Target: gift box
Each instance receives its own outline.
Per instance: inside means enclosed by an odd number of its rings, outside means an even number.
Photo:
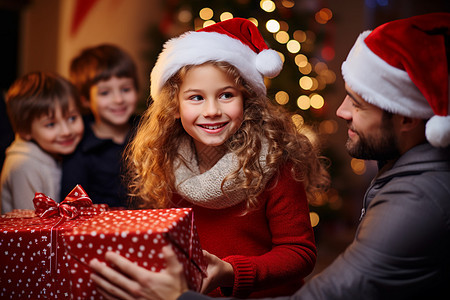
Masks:
[[[92,205],[92,202],[80,186],[76,186],[62,202],[58,204],[50,198],[38,192],[33,200],[36,208],[34,217],[29,211],[17,211],[0,219],[0,259],[2,267],[0,271],[0,299],[21,299],[25,298],[38,299],[49,298],[53,299],[70,298],[70,287],[68,279],[68,265],[64,251],[62,237],[62,233],[69,231],[90,218],[108,209],[107,205]]]
[[[63,234],[64,241],[70,267],[70,283],[72,287],[72,299],[96,299],[101,298],[96,289],[95,285],[90,279],[91,270],[88,265],[90,261],[95,258],[103,262],[106,251],[113,251],[127,258],[142,267],[156,272],[166,267],[165,262],[161,254],[161,247],[171,243],[179,261],[183,264],[185,274],[190,289],[199,291],[203,279],[206,275],[206,269],[207,265],[203,258],[203,255],[194,223],[193,212],[190,208],[179,209],[127,210],[106,212],[94,217],[80,225],[70,232]]]

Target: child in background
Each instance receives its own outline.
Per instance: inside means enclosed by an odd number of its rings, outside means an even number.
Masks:
[[[42,192],[59,203],[60,197],[61,169],[62,157],[73,152],[82,138],[84,128],[80,111],[77,106],[78,100],[78,93],[69,81],[53,73],[37,72],[32,72],[16,80],[9,89],[6,96],[7,111],[15,134],[15,139],[6,151],[6,157],[1,174],[1,192],[2,212],[6,213],[15,209],[34,209],[33,199],[36,192]]]
[[[328,184],[329,177],[319,160],[318,154],[306,136],[300,134],[287,112],[275,106],[267,99],[263,76],[274,77],[281,71],[282,63],[278,53],[268,48],[255,25],[248,20],[236,18],[212,25],[196,32],[189,32],[167,42],[151,74],[151,94],[153,102],[143,116],[135,137],[130,144],[128,155],[131,193],[141,208],[192,207],[200,239],[208,265],[208,277],[203,281],[202,292],[215,296],[228,296],[253,298],[293,294],[303,283],[303,278],[313,270],[316,258],[316,249],[310,221],[307,198]],[[146,270],[125,276],[93,259],[90,266],[103,276],[91,275],[103,293],[125,298],[127,294],[132,298],[141,292],[144,296]],[[124,270],[133,263],[123,258],[124,262],[108,255],[107,259]]]
[[[70,79],[80,92],[82,106],[92,113],[84,117],[85,125],[85,136],[74,154],[64,160],[62,182],[62,195],[68,193],[76,184],[80,184],[86,191],[94,203],[105,203],[112,207],[122,207],[127,206],[126,188],[122,183],[122,153],[130,137],[136,122],[134,115],[138,99],[138,84],[137,71],[134,61],[126,52],[114,45],[103,44],[98,46],[84,49],[80,54],[72,60],[70,67]]]

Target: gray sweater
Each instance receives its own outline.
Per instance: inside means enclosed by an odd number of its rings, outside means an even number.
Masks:
[[[0,185],[1,188],[0,193],[2,214],[8,212],[14,209],[34,209],[33,199],[36,192],[40,192],[50,197],[58,203],[59,199],[61,180],[61,166],[54,158],[44,151],[34,142],[26,141],[17,136],[16,138],[6,151],[6,157],[1,174]]]

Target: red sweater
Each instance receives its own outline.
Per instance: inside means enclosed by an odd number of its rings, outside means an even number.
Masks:
[[[285,167],[280,174],[277,182],[275,177],[268,182],[266,190],[258,197],[260,208],[241,217],[243,203],[229,208],[216,210],[196,206],[176,195],[173,200],[182,207],[193,207],[195,220],[202,248],[233,265],[235,275],[232,297],[249,297],[253,298],[286,295],[291,295],[302,286],[304,277],[312,271],[316,260],[316,250],[313,231],[310,222],[308,205],[303,184],[293,179],[289,168]],[[216,296],[225,296],[217,290],[209,295]]]

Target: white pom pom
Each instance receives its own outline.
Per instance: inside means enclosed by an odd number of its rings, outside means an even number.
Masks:
[[[430,144],[436,147],[447,147],[450,143],[450,116],[438,116],[436,115],[430,118],[426,124],[426,137]]]
[[[271,49],[267,49],[262,51],[257,55],[255,64],[258,71],[265,77],[272,78],[276,76],[281,72],[283,63],[278,53],[274,50]]]

